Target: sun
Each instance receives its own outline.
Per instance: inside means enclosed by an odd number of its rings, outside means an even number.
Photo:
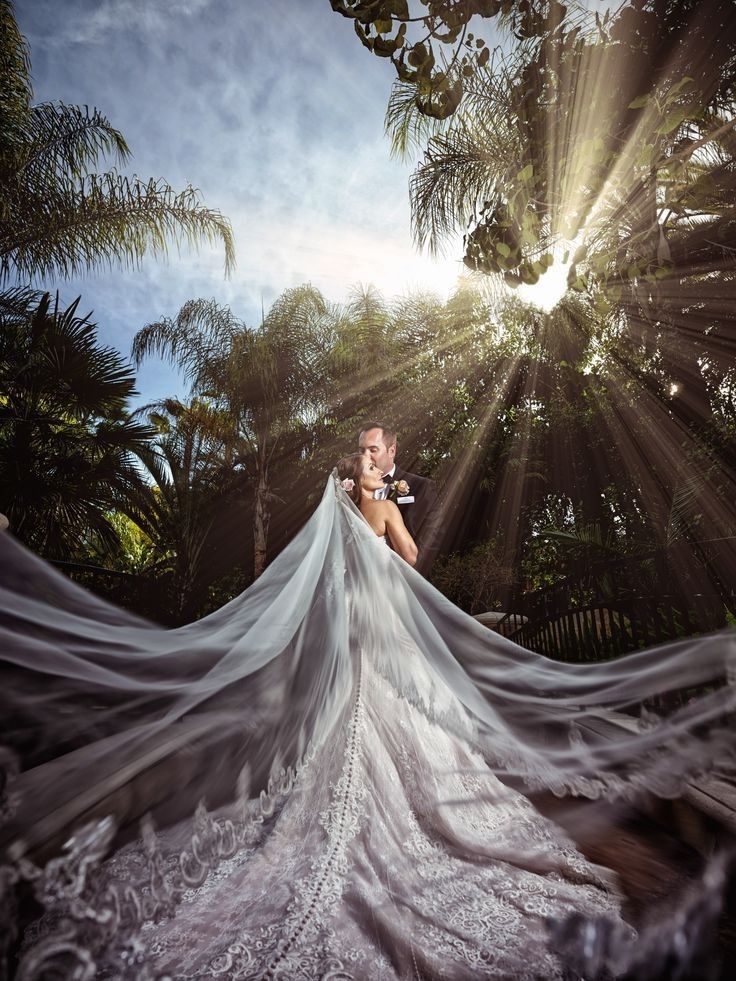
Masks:
[[[568,275],[570,267],[569,262],[564,262],[560,256],[556,256],[553,263],[534,285],[522,284],[514,291],[518,297],[527,303],[539,308],[548,313],[554,309],[568,290]]]

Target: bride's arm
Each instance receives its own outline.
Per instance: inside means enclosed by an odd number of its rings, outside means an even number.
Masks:
[[[392,548],[408,563],[414,567],[417,560],[418,552],[416,544],[406,528],[398,506],[392,501],[385,501],[387,506],[385,510],[386,529]]]

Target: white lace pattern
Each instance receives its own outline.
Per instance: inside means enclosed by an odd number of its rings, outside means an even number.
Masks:
[[[177,853],[182,828],[156,834],[147,824],[141,841],[118,853],[77,890],[85,906],[74,915],[46,888],[47,917],[26,937],[25,977],[40,977],[63,936],[79,963],[86,961],[93,977],[312,981],[316,979],[482,978],[561,979],[565,970],[548,946],[544,920],[573,914],[618,916],[618,899],[605,878],[579,854],[556,826],[537,813],[527,799],[505,786],[491,773],[474,747],[471,719],[408,643],[403,644],[400,655],[410,660],[411,693],[398,691],[380,669],[381,658],[357,654],[353,693],[343,721],[321,747],[312,748],[295,772],[279,771],[259,800],[240,800],[239,815],[209,815],[200,805],[188,847]]]

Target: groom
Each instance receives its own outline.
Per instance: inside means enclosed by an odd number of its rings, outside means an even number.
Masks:
[[[436,500],[437,494],[436,486],[433,480],[402,470],[396,463],[397,436],[394,430],[380,422],[370,421],[365,424],[359,434],[359,451],[370,457],[376,466],[382,470],[385,487],[383,491],[376,491],[376,497],[389,498],[396,501],[408,530],[417,544],[420,551],[420,565],[426,565],[422,560],[422,538],[427,529],[427,517]]]

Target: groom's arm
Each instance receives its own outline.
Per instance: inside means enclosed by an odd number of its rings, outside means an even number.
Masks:
[[[409,493],[414,497],[414,503],[407,506],[407,511],[411,510],[410,524],[415,538],[421,538],[423,529],[429,514],[437,500],[437,485],[427,477],[421,477],[417,474],[407,474],[405,479],[409,485]]]
[[[412,488],[415,498],[415,507],[414,522],[418,534],[421,534],[424,525],[427,519],[429,513],[433,508],[437,499],[437,489],[436,484],[432,479],[416,476],[414,476],[415,488]]]

